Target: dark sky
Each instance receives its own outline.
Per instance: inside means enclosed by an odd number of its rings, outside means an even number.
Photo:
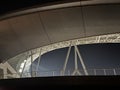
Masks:
[[[105,69],[112,68],[120,68],[120,44],[118,43],[116,44],[98,44],[84,45],[80,45],[78,46],[79,50],[80,51],[85,64],[88,69],[100,69],[107,68]],[[42,56],[39,70],[45,71],[54,70],[61,70],[63,66],[63,62],[64,63],[68,48],[61,48],[63,49],[58,49],[45,54]],[[70,54],[69,61],[67,67],[67,69],[73,69],[74,67],[74,49],[73,46]],[[78,64],[79,62],[79,69],[81,69],[81,65],[79,61]],[[35,64],[37,61],[36,59]]]
[[[49,2],[53,2],[56,0],[1,0],[0,3],[0,14],[3,14],[8,13],[13,11],[20,10],[26,8],[32,7],[38,5],[44,4]]]
[[[64,2],[73,1],[77,1],[75,0],[0,0],[0,12],[1,16],[3,14],[9,13],[20,10],[24,10],[23,9],[35,7],[48,4],[49,3],[54,3],[55,1],[55,3],[60,1],[61,2],[66,1]]]

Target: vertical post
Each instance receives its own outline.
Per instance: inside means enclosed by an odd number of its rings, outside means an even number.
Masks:
[[[3,71],[4,75],[3,74],[5,80],[6,78],[7,80],[7,67],[4,67]]]
[[[104,73],[104,75],[106,75],[106,71],[107,70],[103,69]]]
[[[75,47],[77,52],[82,66],[86,76],[87,74],[88,76],[88,73],[86,67],[84,63],[81,55],[76,45]]]
[[[29,57],[27,56],[29,55],[27,51],[26,61],[22,70],[21,74],[20,75],[20,79],[22,77],[25,67],[27,63]]]
[[[78,67],[77,56],[77,52],[74,44],[74,51],[75,55],[74,53],[75,57],[75,69],[72,74],[73,75],[77,74],[80,75],[81,75],[80,70],[79,72]]]
[[[31,50],[31,56],[30,54],[31,60],[31,77],[33,77],[33,63],[32,65],[33,59],[33,55]]]
[[[22,71],[20,75],[20,79],[22,76],[24,71],[27,61],[28,60],[26,60],[23,67]]]
[[[71,49],[71,45],[70,45],[67,53],[65,61],[62,72],[62,75],[64,75],[66,68],[69,57]]]
[[[42,48],[40,48],[39,57],[37,64],[36,71],[36,76],[38,73],[38,71],[41,59],[41,52]]]
[[[115,69],[113,69],[114,75],[117,75]]]
[[[77,63],[77,53],[76,53],[76,49],[74,48],[74,53],[75,53],[75,70],[77,70],[78,69],[78,63]],[[74,46],[75,47],[75,46]]]
[[[20,79],[22,77],[25,67],[27,63],[28,58],[28,54],[27,52],[26,60],[23,67],[22,71],[20,75]]]

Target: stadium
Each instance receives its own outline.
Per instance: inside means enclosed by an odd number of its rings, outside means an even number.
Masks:
[[[96,83],[99,85],[104,83],[98,80],[99,76],[102,80],[106,80],[105,82],[108,82],[106,79],[111,78],[111,80],[119,80],[120,69],[118,64],[113,65],[115,61],[114,61],[109,66],[110,61],[103,62],[105,67],[95,64],[100,61],[91,61],[91,64],[88,58],[86,59],[90,53],[85,55],[84,46],[91,46],[95,47],[97,45],[106,45],[120,46],[120,5],[120,0],[62,0],[54,1],[56,0],[46,1],[31,1],[26,2],[15,2],[16,6],[12,3],[8,8],[10,9],[4,9],[5,6],[1,3],[0,26],[0,77],[2,81],[7,80],[19,80],[40,79],[41,85],[50,85],[42,82],[44,78],[48,82],[50,80],[45,78],[54,79],[52,83],[56,83],[61,85],[83,85],[80,81],[83,76],[83,81],[87,79],[84,78],[88,78],[93,85],[97,82],[93,82],[97,79],[99,83]],[[68,83],[69,80],[73,80],[75,83]],[[88,85],[91,83],[87,82],[83,84]],[[68,81],[64,82],[66,77]],[[96,57],[95,52],[93,57]],[[12,8],[9,8],[12,4]],[[117,81],[116,81],[117,85],[118,85]],[[112,82],[110,82],[110,86]],[[61,78],[61,80],[58,79]],[[120,62],[115,62],[118,63]],[[75,82],[74,80],[75,77]],[[25,81],[20,81],[23,82]]]

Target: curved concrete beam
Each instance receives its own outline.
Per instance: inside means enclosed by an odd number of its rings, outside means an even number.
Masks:
[[[120,4],[110,4],[106,5],[99,5],[81,6],[65,8],[51,10],[33,13],[10,18],[5,20],[0,21],[0,60],[2,61],[4,60],[5,61],[12,57],[13,57],[21,53],[28,51],[32,49],[49,45],[60,42],[65,41],[81,38],[84,38],[93,36],[104,35],[109,34],[120,33]]]

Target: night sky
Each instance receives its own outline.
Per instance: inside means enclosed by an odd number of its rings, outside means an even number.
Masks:
[[[2,0],[0,3],[0,14],[4,14],[18,10],[19,10],[30,7],[35,6],[40,4],[44,4],[51,1],[55,1],[53,0],[22,0],[24,1],[20,0],[9,0],[11,1],[7,0]]]
[[[120,68],[120,45],[119,43],[115,44],[110,43],[108,44],[97,44],[83,45],[79,45],[78,47],[82,57],[84,60],[85,66],[86,64],[87,69],[105,69]],[[64,48],[55,50],[52,51],[47,53],[42,56],[40,65],[39,70],[42,71],[46,71],[61,70],[64,64],[65,59],[68,49],[69,48]],[[74,49],[72,46],[72,48],[69,59],[67,67],[67,71],[68,70],[74,69]],[[78,60],[79,69],[82,69],[79,59]],[[37,63],[37,59],[34,63],[35,64]]]
[[[5,14],[17,11],[22,10],[27,8],[36,7],[41,5],[45,5],[49,3],[52,3],[62,1],[60,2],[67,1],[72,1],[70,0],[1,0],[0,3],[0,12],[1,16],[3,14]]]

